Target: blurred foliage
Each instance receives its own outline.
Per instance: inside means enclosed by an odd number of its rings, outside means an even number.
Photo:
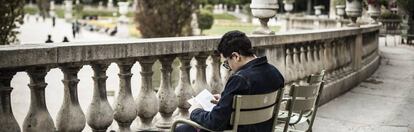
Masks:
[[[401,16],[398,15],[391,12],[392,11],[386,10],[383,12],[382,12],[379,18],[382,19],[401,19]]]
[[[214,22],[214,20],[213,13],[211,11],[204,9],[202,9],[197,12],[198,17],[197,15],[198,28],[200,28],[201,32],[200,31],[201,36],[203,34],[203,30],[210,29],[212,26]]]
[[[398,6],[408,14],[412,16],[413,14],[414,16],[414,0],[397,0],[397,2]]]
[[[17,36],[18,32],[19,34],[19,32],[15,30],[22,24],[23,24],[24,12],[24,1],[22,0],[4,0],[0,6],[0,17],[0,45],[6,45],[17,42],[18,41]]]
[[[135,21],[139,24],[138,28],[141,32],[143,38],[158,37],[167,37],[186,36],[191,35],[191,25],[190,27],[192,15],[195,10],[198,3],[197,1],[187,0],[140,0],[138,3],[138,7],[135,16]]]
[[[335,0],[335,5],[345,5],[346,4],[346,0]]]

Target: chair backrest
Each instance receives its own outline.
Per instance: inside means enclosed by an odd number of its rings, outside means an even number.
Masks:
[[[268,120],[274,117],[275,112],[274,114],[275,105],[278,106],[280,105],[281,96],[279,96],[278,92],[282,91],[284,90],[278,90],[273,92],[264,94],[252,95],[238,95],[234,96],[233,101],[233,107],[234,111],[232,113],[231,117],[230,124],[233,125],[233,131],[237,131],[238,124],[239,125],[248,125],[260,123]]]
[[[293,85],[291,89],[290,96],[292,97],[292,101],[288,101],[288,106],[290,106],[292,102],[291,112],[292,111],[296,113],[301,113],[303,112],[312,110],[313,107],[317,97],[319,88],[319,82],[318,84],[300,85]]]

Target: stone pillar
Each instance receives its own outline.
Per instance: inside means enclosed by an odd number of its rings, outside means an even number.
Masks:
[[[88,125],[92,128],[92,131],[97,132],[102,132],[106,131],[108,127],[112,124],[113,118],[113,111],[107,99],[106,86],[106,81],[108,77],[106,75],[106,71],[109,65],[109,63],[103,62],[96,62],[91,65],[94,71],[94,76],[92,77],[94,81],[94,85],[93,96],[92,101],[88,109],[87,120]]]
[[[81,131],[84,129],[86,121],[85,116],[79,104],[78,97],[78,92],[77,88],[79,80],[77,75],[79,71],[82,67],[82,65],[69,64],[65,64],[61,66],[60,67],[64,75],[64,77],[62,81],[64,85],[64,98],[63,103],[61,107],[57,116],[56,122],[57,131]]]
[[[175,89],[175,94],[177,95],[178,101],[178,107],[179,113],[178,118],[180,118],[189,119],[189,115],[188,110],[189,109],[191,105],[187,102],[187,100],[192,98],[193,95],[194,97],[194,92],[190,82],[190,74],[189,74],[191,67],[190,63],[192,58],[192,56],[190,55],[183,55],[179,57],[180,61],[180,79],[176,88]]]
[[[176,57],[171,55],[166,55],[168,56],[163,56],[159,58],[162,67],[161,70],[161,81],[159,90],[157,94],[159,101],[158,108],[159,106],[159,112],[161,116],[161,117],[156,126],[159,128],[169,128],[172,124],[172,115],[175,110],[177,107],[177,103],[178,101],[175,93],[174,92],[174,87],[172,87],[172,80],[171,76],[172,72],[172,63]]]
[[[336,16],[336,12],[335,1],[337,0],[330,0],[329,4],[330,2],[329,9],[329,18],[334,19]]]
[[[362,45],[363,47],[363,38],[362,34],[357,34],[359,35],[356,35],[354,42],[351,46],[352,52],[351,52],[353,56],[352,57],[352,66],[353,70],[357,70],[361,68],[362,66],[362,57],[363,53],[362,49],[363,51]]]
[[[313,8],[312,4],[313,6],[312,1],[314,0],[307,0],[307,13],[308,15],[312,14],[312,6]]]
[[[211,92],[211,88],[210,87],[207,83],[206,78],[206,69],[207,65],[206,64],[206,60],[208,56],[208,55],[204,53],[201,53],[196,56],[195,57],[195,58],[197,62],[196,68],[197,68],[196,74],[196,78],[195,82],[194,87],[193,86],[196,95],[205,89],[206,89]]]
[[[211,55],[212,63],[211,61],[212,71],[212,75],[209,84],[211,88],[211,93],[214,94],[220,94],[223,90],[223,85],[221,81],[220,68],[221,65],[220,56]]]
[[[113,7],[113,0],[108,0],[107,4],[107,8],[112,9]]]
[[[140,119],[141,122],[139,123],[138,128],[141,131],[147,131],[154,130],[154,125],[153,127],[152,121],[154,117],[158,112],[159,111],[158,104],[158,99],[153,89],[152,82],[152,76],[153,74],[152,67],[156,59],[151,57],[145,57],[138,60],[141,66],[141,71],[140,73],[142,78],[141,81],[141,86],[139,94],[137,98],[136,97],[137,106],[136,104],[137,110],[137,114]]]
[[[55,127],[52,119],[48,111],[46,106],[45,95],[45,89],[47,85],[45,81],[45,77],[49,69],[45,67],[32,67],[27,70],[27,72],[30,78],[30,82],[28,86],[29,86],[31,93],[31,98],[30,107],[27,115],[24,121],[23,126],[23,131],[26,132],[32,132],[55,131]]]
[[[120,132],[131,132],[130,126],[136,117],[136,112],[137,112],[134,100],[131,91],[131,78],[133,74],[131,73],[131,69],[135,62],[134,60],[130,60],[126,59],[127,60],[121,60],[117,62],[120,72],[118,75],[120,80],[120,84],[119,85],[120,87],[118,95],[116,99],[116,102],[114,112],[114,118],[118,124]]]
[[[0,71],[0,120],[2,127],[0,127],[0,131],[4,132],[9,131],[16,132],[20,132],[20,128],[14,116],[11,105],[10,95],[13,89],[10,84],[12,79],[15,74],[15,72],[11,72],[7,70],[3,71]]]

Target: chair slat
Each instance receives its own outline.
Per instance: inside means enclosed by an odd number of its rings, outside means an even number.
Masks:
[[[313,73],[310,77],[309,75],[308,82],[309,84],[313,84],[322,82],[324,78],[325,72],[323,69],[320,74],[314,75]]]
[[[246,109],[250,109],[261,108],[269,106],[275,103],[276,101],[277,95],[277,91],[281,91],[279,90],[273,92],[265,94],[251,95],[241,95],[241,110]],[[235,108],[235,103],[233,103],[233,108]]]
[[[263,122],[268,120],[272,118],[273,117],[274,107],[268,107],[268,108],[256,110],[246,111],[242,111],[240,112],[238,125],[244,125],[255,124]],[[231,118],[233,121],[234,117],[234,113],[233,111]],[[231,120],[230,124],[232,125],[233,123]]]
[[[296,94],[291,96],[302,97],[316,97],[317,93],[318,94],[319,82],[318,84],[304,85],[297,86],[295,85],[291,88],[293,88],[295,89],[295,93],[290,93],[292,94]]]
[[[316,98],[309,98],[305,99],[301,98],[297,98],[295,101],[293,108],[293,110],[292,111],[296,113],[299,113],[303,111],[307,111],[312,110],[312,109],[314,106],[314,105]]]

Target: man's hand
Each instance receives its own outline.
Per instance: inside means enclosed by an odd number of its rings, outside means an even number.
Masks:
[[[219,94],[214,94],[214,96],[213,94],[214,98],[215,99],[211,100],[211,103],[216,104],[218,103],[221,97],[221,95]]]
[[[190,107],[189,110],[190,115],[191,114],[193,110],[198,109],[196,108],[201,108],[202,110],[202,106],[198,103],[196,103]]]

